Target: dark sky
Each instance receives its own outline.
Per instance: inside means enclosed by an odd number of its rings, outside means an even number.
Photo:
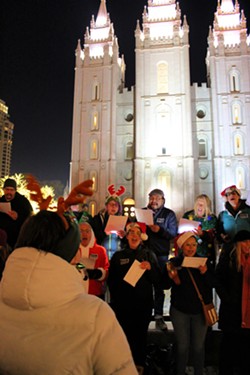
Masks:
[[[11,173],[32,173],[40,180],[61,180],[64,185],[67,181],[69,174],[69,166],[71,155],[71,143],[75,50],[79,38],[82,42],[86,27],[89,26],[92,14],[96,17],[101,0],[0,0],[0,98],[5,101],[9,109],[10,119],[15,125],[14,133],[13,152]],[[179,0],[182,15],[186,14],[190,28],[191,78],[193,82],[201,82],[206,80],[205,63],[208,29],[213,22],[213,15],[216,10],[217,0]],[[126,86],[134,85],[134,32],[137,18],[141,21],[141,17],[146,0],[106,0],[107,8],[114,26],[115,33],[118,38],[120,54],[124,54],[127,67],[126,76]],[[250,25],[250,0],[239,0],[241,6],[244,10]]]

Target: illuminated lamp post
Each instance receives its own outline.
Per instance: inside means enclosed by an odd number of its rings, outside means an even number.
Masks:
[[[130,198],[126,198],[123,203],[123,215],[128,217],[128,220],[131,221],[136,221],[135,212],[135,203],[134,199]]]

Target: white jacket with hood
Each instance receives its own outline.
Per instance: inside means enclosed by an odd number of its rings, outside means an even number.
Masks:
[[[66,374],[81,375],[136,375],[137,373],[126,338],[113,313],[107,304],[97,297],[85,294],[80,273],[74,267],[58,256],[31,248],[18,248],[8,258],[0,286],[0,375],[62,375]]]

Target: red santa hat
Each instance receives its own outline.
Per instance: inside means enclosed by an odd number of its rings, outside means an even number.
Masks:
[[[141,232],[141,237],[142,241],[146,241],[148,239],[148,235],[146,233],[146,224],[141,222],[131,222],[133,223],[129,223],[126,228],[127,232],[128,233],[131,228],[139,228]]]
[[[221,192],[221,196],[224,197],[228,197],[226,196],[230,193],[236,192],[239,196],[241,196],[241,192],[240,191],[237,187],[236,185],[232,185],[226,188]]]
[[[190,238],[195,236],[194,232],[190,231],[185,231],[187,232],[184,232],[175,237],[174,242],[175,256],[177,256],[180,252],[184,243]]]

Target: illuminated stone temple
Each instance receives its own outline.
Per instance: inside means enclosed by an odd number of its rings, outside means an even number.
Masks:
[[[118,40],[106,6],[105,0],[101,0],[97,17],[93,17],[85,34],[83,44],[79,41],[76,51],[74,105],[70,179],[72,187],[83,180],[90,178],[94,180],[94,194],[90,202],[92,214],[103,208],[108,184],[115,184],[117,190],[121,184],[127,188],[123,198],[134,198],[137,207],[145,206],[149,190],[160,187],[166,194],[166,205],[174,210],[179,217],[184,211],[192,208],[195,196],[202,193],[207,194],[213,202],[215,213],[219,212],[224,206],[219,193],[227,186],[236,183],[245,197],[250,189],[250,37],[247,33],[247,21],[238,1],[226,0],[219,0],[215,14],[213,25],[208,31],[208,44],[206,60],[207,74],[207,83],[190,85],[189,40],[189,27],[187,18],[181,15],[181,10],[176,0],[148,0],[143,12],[142,21],[135,24],[135,85],[130,89],[126,89],[125,76],[125,56],[120,56]]]

